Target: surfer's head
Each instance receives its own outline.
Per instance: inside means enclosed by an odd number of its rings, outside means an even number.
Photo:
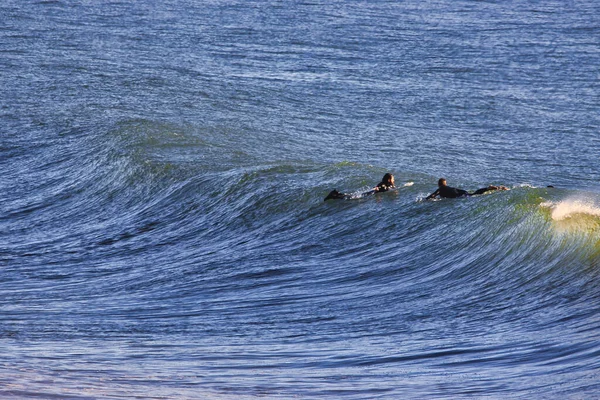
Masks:
[[[386,173],[383,177],[381,182],[389,186],[394,186],[395,182],[394,177],[391,173]]]
[[[447,186],[447,183],[445,178],[439,178],[438,182],[438,186],[440,187],[445,186]]]

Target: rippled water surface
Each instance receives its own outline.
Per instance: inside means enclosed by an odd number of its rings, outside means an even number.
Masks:
[[[600,131],[600,4],[593,1],[287,1],[3,1],[0,5],[0,342],[0,398],[175,398],[179,399],[326,398],[371,399],[424,398],[596,398],[600,392]],[[425,200],[443,175],[450,185],[472,190],[490,184],[506,185],[512,190],[459,199]],[[387,171],[395,174],[398,191],[339,201],[322,201],[332,188],[357,195],[372,188]]]

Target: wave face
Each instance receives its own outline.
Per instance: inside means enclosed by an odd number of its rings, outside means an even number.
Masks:
[[[1,109],[0,182],[0,396],[17,398],[382,398],[588,398],[598,394],[600,290],[600,210],[597,67],[600,63],[593,16],[600,12],[595,2],[585,2],[575,11],[561,4],[517,4],[467,3],[358,1],[353,3],[187,2],[108,3],[7,1],[0,8],[7,21],[0,31],[0,81],[7,99]],[[444,175],[450,185],[472,190],[490,184],[506,184],[511,190],[458,199],[424,200]],[[394,173],[399,190],[362,197],[388,172]],[[332,188],[355,195],[350,200],[322,201]]]

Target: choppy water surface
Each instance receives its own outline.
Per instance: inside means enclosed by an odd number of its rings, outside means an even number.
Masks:
[[[599,125],[600,6],[594,2],[369,1],[291,2],[266,1],[26,2],[7,0],[0,5],[0,85],[3,94],[0,111],[0,396],[11,398],[385,398],[595,398],[600,392],[600,216]],[[451,185],[473,190],[491,183],[509,186],[511,190],[471,198],[424,201],[442,175]],[[356,194],[370,189],[388,171],[395,174],[399,191],[351,200],[322,202],[332,188]]]

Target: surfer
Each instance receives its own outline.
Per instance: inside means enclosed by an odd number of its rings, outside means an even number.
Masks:
[[[383,177],[381,182],[377,184],[373,190],[373,192],[377,193],[378,192],[385,192],[395,188],[395,181],[394,176],[390,173],[386,173]]]
[[[438,181],[438,189],[427,197],[426,196],[426,200],[435,198],[437,196],[444,198],[450,198],[465,197],[483,194],[490,191],[501,190],[510,190],[504,186],[497,186],[491,185],[477,190],[472,193],[470,193],[465,190],[447,186],[446,178],[440,178]]]
[[[388,191],[395,188],[395,183],[394,176],[390,173],[386,173],[383,177],[380,183],[379,183],[371,190],[362,194],[362,196]],[[348,194],[342,193],[334,189],[325,197],[324,201],[332,199],[345,199],[353,197]]]

